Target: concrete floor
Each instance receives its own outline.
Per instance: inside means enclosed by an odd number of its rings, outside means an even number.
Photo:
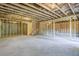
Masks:
[[[79,42],[76,42],[64,39],[60,37],[56,36],[54,40],[53,36],[49,37],[49,36],[42,35],[38,35],[36,36],[28,36],[30,37],[24,36],[19,36],[11,38],[6,38],[6,40],[5,41],[1,41],[0,44],[0,56],[79,56]]]

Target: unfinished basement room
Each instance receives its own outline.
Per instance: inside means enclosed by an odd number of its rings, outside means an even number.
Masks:
[[[0,56],[79,56],[79,3],[0,3]]]

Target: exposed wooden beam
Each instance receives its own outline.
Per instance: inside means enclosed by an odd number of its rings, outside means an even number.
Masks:
[[[15,15],[20,15],[20,16],[23,16],[27,14],[23,14],[23,13],[15,13],[16,12],[10,11],[10,10],[6,10],[2,8],[0,10],[1,13],[7,13],[7,14],[15,14]],[[41,19],[46,19],[41,17]],[[40,19],[40,17],[38,17],[37,19],[39,18]],[[31,16],[31,15],[28,15],[28,16]],[[34,17],[35,15],[32,15]],[[46,18],[47,19],[47,18]]]
[[[55,6],[66,16],[68,15],[55,3]]]
[[[13,12],[4,10],[3,9],[1,10],[0,8],[0,13],[2,13],[7,14],[5,13],[9,14],[13,14],[23,16],[25,14],[23,14],[19,13],[21,14],[17,13],[17,14]],[[41,20],[45,20],[45,18],[41,18]],[[40,19],[40,17],[36,18],[39,19]],[[37,16],[32,15],[35,17]],[[47,18],[46,17],[46,19],[47,19]]]
[[[40,18],[47,18],[48,19],[47,17],[44,17],[40,15],[34,14],[31,12],[29,13],[29,12],[25,12],[19,9],[19,8],[17,8],[15,9],[16,8],[10,5],[7,5],[7,4],[3,4],[5,6],[5,5],[8,6],[8,7],[2,7],[1,5],[0,7],[4,8],[9,10],[12,10],[12,11],[18,11],[16,12],[17,13],[17,12],[26,13],[26,15],[31,14],[34,15],[38,17],[39,16]],[[9,7],[9,8],[8,8]]]
[[[20,7],[23,9],[25,9],[25,11],[28,10],[31,12],[35,13],[36,14],[41,15],[46,17],[51,18],[50,16],[43,13],[39,12],[38,11],[33,9],[26,6],[23,6],[19,4],[12,4]]]
[[[46,13],[50,15],[50,16],[55,18],[57,17],[52,14],[46,11],[39,8],[39,9],[34,6],[30,4],[24,4],[27,5],[38,10],[38,11],[46,14]]]
[[[50,11],[56,15],[60,17],[63,17],[61,16],[53,11],[54,10],[51,10],[44,5],[38,3],[38,5],[39,5]]]
[[[74,10],[73,9],[73,8],[70,4],[69,2],[68,4],[73,14],[77,17]]]

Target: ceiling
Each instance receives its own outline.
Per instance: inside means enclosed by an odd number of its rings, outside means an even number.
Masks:
[[[37,19],[37,21],[50,20],[52,20],[60,18],[71,15],[75,15],[79,13],[79,4],[77,3],[0,3],[0,15],[1,13],[4,14],[13,14],[22,16],[27,17],[31,17],[35,19]]]

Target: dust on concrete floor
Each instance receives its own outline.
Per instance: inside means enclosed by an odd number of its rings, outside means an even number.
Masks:
[[[6,40],[2,42],[0,42],[0,56],[79,56],[79,42],[76,42],[68,40],[58,37],[57,36],[54,40],[52,36],[52,38],[49,38],[51,37],[45,38],[46,37],[42,35],[38,35],[36,36],[19,36],[11,38],[6,38]]]

